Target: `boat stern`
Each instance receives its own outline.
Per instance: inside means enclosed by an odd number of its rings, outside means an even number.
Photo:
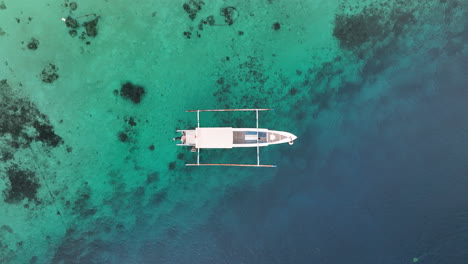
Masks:
[[[174,140],[175,141],[181,140],[179,141],[181,142],[176,145],[183,146],[195,146],[196,142],[196,134],[195,130],[178,130],[176,131],[181,133],[182,134],[178,137],[175,137]]]

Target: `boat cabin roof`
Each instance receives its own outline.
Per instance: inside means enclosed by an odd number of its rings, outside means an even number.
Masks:
[[[196,127],[196,148],[233,148],[233,127],[202,127],[204,128]]]

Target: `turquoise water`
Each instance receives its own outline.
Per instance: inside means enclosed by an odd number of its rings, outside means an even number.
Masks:
[[[466,263],[468,239],[467,165],[468,129],[467,123],[468,9],[465,1],[350,1],[336,0],[200,1],[50,1],[0,0],[0,187],[2,194],[0,221],[0,263],[453,263]],[[276,169],[251,168],[187,167],[183,164],[195,162],[197,156],[188,149],[174,145],[175,130],[196,127],[196,114],[184,110],[218,108],[275,108],[275,112],[260,112],[260,127],[291,132],[299,137],[294,145],[270,146],[261,150],[261,163],[279,165]],[[201,126],[255,127],[255,112],[236,113],[201,113]],[[256,149],[201,151],[201,162],[232,163],[256,163]]]

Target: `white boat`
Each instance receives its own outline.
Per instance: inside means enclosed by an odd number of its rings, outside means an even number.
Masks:
[[[259,148],[275,144],[289,143],[291,146],[297,138],[297,137],[291,133],[282,131],[271,130],[263,128],[258,128],[258,111],[268,111],[274,109],[216,109],[212,110],[189,110],[186,112],[197,112],[197,126],[195,129],[183,130],[177,130],[182,136],[173,139],[180,139],[182,143],[177,146],[187,146],[191,147],[193,152],[197,152],[197,164],[185,164],[188,166],[242,166],[265,167],[277,167],[274,165],[260,165]],[[211,111],[255,111],[257,128],[243,128],[221,127],[200,127],[200,112],[208,112]],[[239,147],[257,147],[257,164],[225,164],[203,163],[199,163],[200,155],[200,149],[229,149]]]

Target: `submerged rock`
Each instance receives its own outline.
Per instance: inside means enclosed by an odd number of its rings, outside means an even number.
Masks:
[[[71,2],[69,6],[72,11],[76,10],[78,6],[76,2]]]
[[[44,83],[51,83],[58,79],[59,78],[58,71],[58,67],[51,63],[48,63],[50,64],[46,66],[41,73],[41,78]]]
[[[69,35],[72,37],[76,37],[77,35],[77,31],[75,30],[69,30]]]
[[[61,144],[63,143],[63,139],[59,136],[55,134],[53,126],[49,124],[38,122],[40,121],[34,121],[33,126],[36,130],[38,134],[35,138],[35,140],[42,142],[52,147],[56,147]]]
[[[127,142],[129,139],[129,137],[127,133],[123,132],[119,132],[118,135],[119,141],[123,142]]]
[[[380,22],[380,17],[376,15],[370,15],[366,13],[361,13],[363,14],[349,15],[341,14],[336,16],[335,21],[335,26],[333,31],[333,35],[340,41],[340,46],[345,49],[351,50],[360,46],[374,38],[381,35],[385,28],[384,28]]]
[[[142,98],[145,93],[145,89],[141,86],[135,85],[129,82],[127,82],[121,87],[120,94],[123,98],[131,100],[132,102],[136,104],[140,103]]]
[[[239,15],[238,11],[235,7],[229,6],[230,7],[222,8],[220,10],[220,15],[225,17],[225,21],[227,24],[228,25],[232,25],[237,19]]]
[[[22,170],[15,165],[7,169],[7,176],[10,183],[10,187],[5,193],[5,197],[4,201],[8,203],[17,203],[24,199],[33,200],[37,200],[37,191],[41,185],[39,184],[34,172],[27,170]]]
[[[130,117],[128,121],[128,124],[131,126],[136,126],[137,124],[134,119],[133,117]]]
[[[275,22],[272,27],[274,30],[278,30],[282,27],[281,26],[279,22]]]
[[[38,48],[39,42],[37,39],[33,38],[32,38],[30,42],[27,44],[27,48],[31,50],[36,50]]]
[[[35,141],[44,143],[47,147],[57,147],[63,143],[63,139],[54,132],[54,129],[46,115],[40,112],[34,104],[28,100],[14,95],[11,87],[7,84],[6,80],[2,80],[0,84],[0,140],[8,143],[6,144],[16,149],[29,147],[31,142]],[[1,159],[5,161],[15,158],[12,151],[7,149],[2,149],[1,154]]]
[[[209,24],[207,25],[214,26],[215,24],[215,19],[213,15],[211,15],[207,17],[206,22]]]
[[[76,19],[73,19],[73,18],[69,16],[65,19],[65,23],[67,27],[72,28],[78,28],[79,26],[79,24]]]
[[[193,20],[195,19],[197,14],[202,8],[202,7],[205,3],[201,0],[191,0],[183,4],[183,8],[187,13],[188,14],[190,19]]]
[[[86,22],[83,23],[83,27],[84,26],[86,30],[86,34],[91,37],[96,37],[98,33],[97,29],[97,25],[100,17],[96,17],[96,18],[90,21]]]
[[[8,161],[13,159],[14,157],[13,153],[12,153],[8,151],[3,151],[5,152],[0,153],[1,158],[0,159],[1,160],[4,162]]]

